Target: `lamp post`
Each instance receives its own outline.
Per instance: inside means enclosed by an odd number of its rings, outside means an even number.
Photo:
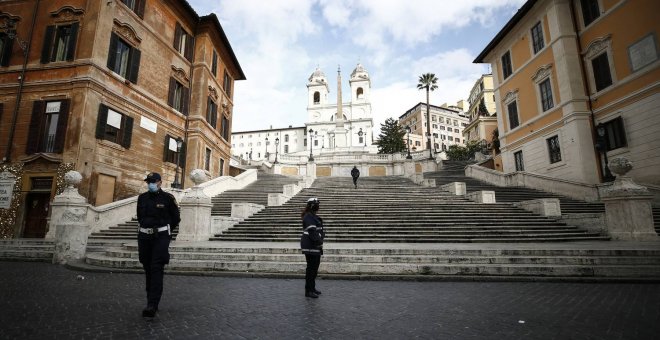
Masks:
[[[175,177],[174,181],[170,187],[179,189],[181,188],[181,184],[179,182],[179,178],[178,174],[179,172],[180,152],[182,147],[183,141],[180,137],[177,137],[175,141],[176,141],[176,162]]]
[[[607,145],[607,132],[604,125],[601,123],[599,123],[596,128],[596,131],[598,136],[596,145],[596,149],[602,153],[604,162],[604,171],[603,182],[609,182],[614,181],[615,178],[610,171],[608,166]]]
[[[411,129],[409,125],[407,125],[405,129],[406,129],[407,133],[407,155],[406,159],[412,159],[412,157],[410,151],[410,135]]]
[[[313,141],[314,139],[313,134],[315,131],[311,128],[307,131],[309,132],[310,142],[310,155],[308,159],[308,161],[312,162],[314,161],[313,154]]]
[[[274,163],[275,165],[277,162],[278,152],[279,138],[276,138],[275,141],[276,155]]]

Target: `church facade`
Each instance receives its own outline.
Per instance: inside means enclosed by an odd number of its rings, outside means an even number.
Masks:
[[[307,120],[304,126],[244,131],[232,133],[232,154],[237,157],[250,160],[260,160],[269,159],[274,162],[275,155],[302,155],[307,154],[311,151],[315,154],[343,151],[368,152],[376,152],[376,148],[373,144],[373,120],[371,104],[371,79],[366,69],[359,62],[351,73],[349,80],[350,90],[349,101],[343,102],[341,71],[337,72],[337,100],[333,103],[329,103],[330,85],[324,72],[318,68],[309,76],[307,86],[308,99],[307,104]]]

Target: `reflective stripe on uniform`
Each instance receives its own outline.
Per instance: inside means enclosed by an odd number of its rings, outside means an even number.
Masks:
[[[307,230],[311,228],[316,228],[316,225],[311,225],[307,227],[303,230]]]
[[[318,249],[301,249],[301,251],[306,252],[320,252],[320,250]]]

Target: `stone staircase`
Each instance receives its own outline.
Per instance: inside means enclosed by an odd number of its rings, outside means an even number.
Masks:
[[[296,177],[265,173],[260,170],[257,174],[257,180],[244,188],[239,190],[228,190],[212,198],[213,207],[212,208],[212,215],[231,216],[231,204],[242,202],[253,203],[268,206],[268,193],[283,193],[283,185],[292,184],[297,184],[300,178]]]
[[[359,180],[358,189],[354,189],[351,178],[343,177],[330,177],[318,178],[311,188],[304,189],[282,206],[270,206],[211,239],[225,241],[292,242],[300,240],[301,226],[300,213],[308,197],[318,197],[321,202],[320,216],[324,218],[327,242],[422,242],[426,243],[451,242],[547,242],[593,240],[607,240],[608,237],[568,225],[555,219],[539,216],[506,203],[496,204],[480,204],[472,202],[463,197],[440,191],[435,188],[426,188],[415,185],[411,180],[401,177],[364,177]]]
[[[12,239],[0,240],[0,260],[32,261],[47,262],[52,262],[55,246],[53,240],[37,239],[27,239]]]
[[[660,250],[657,243],[644,247],[618,247],[615,242],[594,243],[572,242],[559,244],[544,243],[531,246],[518,244],[443,244],[423,245],[346,243],[336,246],[326,244],[320,270],[321,276],[325,278],[353,278],[439,280],[449,279],[486,280],[544,280],[604,281],[613,280],[660,281]],[[203,273],[207,275],[227,275],[250,276],[299,277],[305,272],[305,261],[296,244],[288,243],[233,243],[210,242],[199,245],[179,245],[175,243],[170,248],[171,260],[165,271],[172,273]],[[140,271],[141,267],[138,261],[137,245],[127,244],[120,248],[109,249],[101,253],[91,253],[87,256],[85,269],[96,270],[103,267],[113,271]]]

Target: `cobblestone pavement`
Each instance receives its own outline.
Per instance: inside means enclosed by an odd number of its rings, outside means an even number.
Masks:
[[[318,299],[305,299],[303,279],[280,279],[180,276],[165,276],[165,291],[158,316],[149,322],[140,316],[145,300],[142,275],[78,272],[52,264],[19,262],[0,262],[0,339],[131,339],[135,338],[166,339],[498,339],[658,339],[660,332],[660,284],[481,282],[402,282],[319,280],[316,285],[324,294]]]

